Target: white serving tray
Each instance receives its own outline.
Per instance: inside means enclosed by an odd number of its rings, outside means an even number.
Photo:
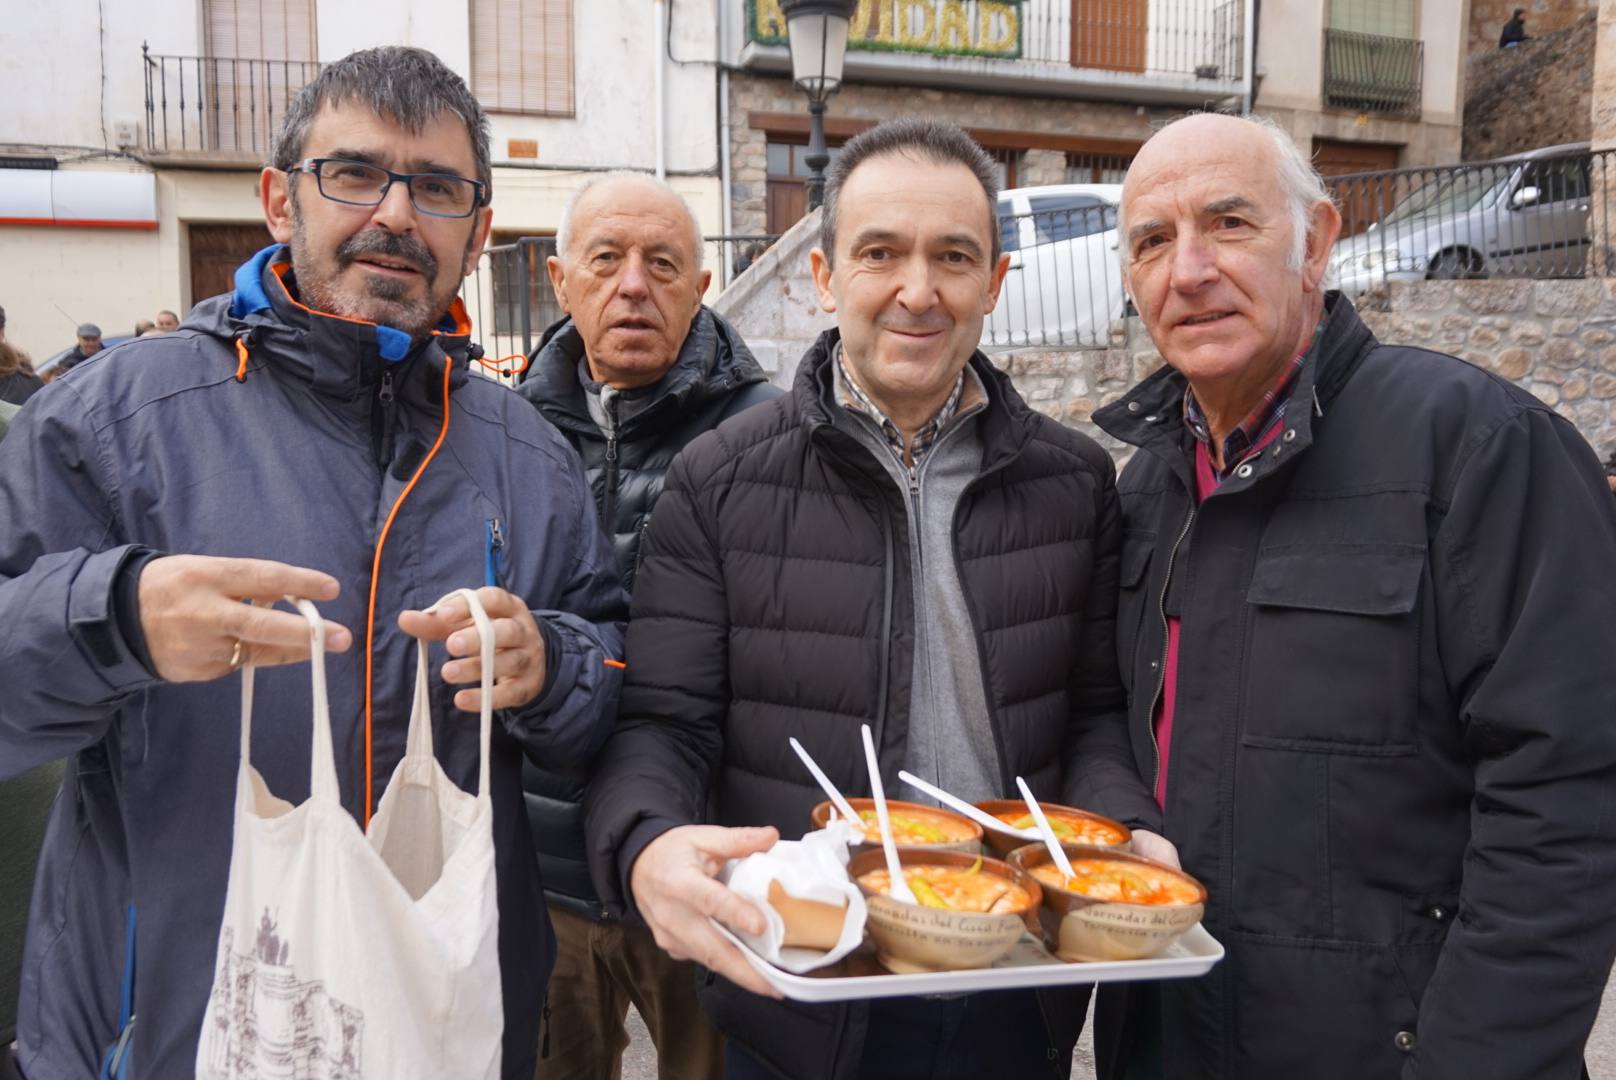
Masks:
[[[809,1003],[919,995],[948,995],[979,991],[1194,977],[1202,975],[1225,956],[1224,948],[1199,923],[1157,957],[1142,960],[1076,963],[1059,960],[1028,934],[992,967],[972,970],[907,974],[890,973],[880,968],[871,951],[863,950],[818,974],[797,975],[781,970],[756,954],[725,927],[715,921],[713,925],[742,952],[746,959],[769,983],[787,997]],[[880,973],[860,974],[836,974],[849,968]]]

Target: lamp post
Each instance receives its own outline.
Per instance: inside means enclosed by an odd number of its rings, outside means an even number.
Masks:
[[[841,83],[850,21],[855,0],[780,0],[787,27],[794,83],[808,98],[810,118],[810,140],[805,162],[810,171],[806,186],[808,209],[818,208],[823,200],[824,170],[830,161],[824,135],[823,122],[826,100],[838,90]]]

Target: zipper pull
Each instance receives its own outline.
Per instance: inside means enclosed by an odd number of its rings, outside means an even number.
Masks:
[[[496,518],[490,522],[490,530],[492,546],[497,551],[504,547],[504,541],[502,528],[500,520]]]
[[[607,440],[605,461],[615,463],[618,457],[617,450],[617,439],[614,433]]]
[[[393,376],[391,369],[384,369],[378,393],[378,400],[385,405],[391,405],[395,399]]]

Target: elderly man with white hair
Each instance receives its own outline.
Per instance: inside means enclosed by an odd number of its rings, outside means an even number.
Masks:
[[[686,202],[666,184],[643,175],[626,173],[600,176],[576,190],[564,210],[547,272],[565,318],[544,333],[521,391],[581,454],[602,527],[612,540],[623,586],[632,592],[642,538],[671,462],[687,443],[749,406],[779,396],[736,331],[701,302],[711,274],[702,267],[702,233]],[[543,1021],[538,1076],[544,1080],[616,1080],[627,1039],[624,1022],[631,1001],[646,1022],[657,1050],[659,1076],[684,1080],[715,1080],[723,1074],[722,1042],[696,1003],[694,965],[667,957],[645,928],[610,917],[590,881],[586,864],[581,803],[586,777],[578,772],[548,771],[527,765],[524,786],[558,951]]]
[[[1344,296],[1324,290],[1326,263],[1341,220],[1309,164],[1272,124],[1200,114],[1168,125],[1141,149],[1123,185],[1124,282],[1167,366],[1095,416],[1102,428],[1139,448],[1119,482],[1125,525],[1117,635],[1136,762],[1164,810],[1165,833],[1210,894],[1205,920],[1228,954],[1209,976],[1128,992],[1101,1004],[1101,1075],[1203,1080],[1576,1076],[1616,946],[1616,698],[1616,516],[1595,455],[1571,425],[1522,389],[1451,356],[1378,342]]]

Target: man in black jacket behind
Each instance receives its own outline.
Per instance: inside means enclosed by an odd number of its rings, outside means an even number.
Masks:
[[[1136,759],[1164,805],[1166,833],[1210,893],[1204,923],[1226,945],[1227,959],[1204,978],[1161,983],[1158,1074],[1172,1080],[1525,1078],[1574,1080],[1616,949],[1616,680],[1616,515],[1593,452],[1570,424],[1518,387],[1448,355],[1378,343],[1345,297],[1321,287],[1340,219],[1319,178],[1283,131],[1252,120],[1208,114],[1183,119],[1158,132],[1133,161],[1123,191],[1124,283],[1168,365],[1095,417],[1104,429],[1140,447],[1120,479],[1124,533],[1118,637]],[[1107,1061],[1110,993],[1102,995],[1099,1053]],[[1123,1055],[1139,1077],[1150,1034]]]
[[[712,878],[725,861],[803,834],[820,792],[787,746],[796,735],[844,793],[868,793],[859,725],[872,725],[888,792],[902,767],[971,800],[1013,795],[1018,774],[1042,797],[1092,808],[1137,826],[1139,846],[1171,859],[1171,847],[1152,834],[1157,812],[1128,752],[1113,642],[1120,523],[1111,458],[1092,441],[1031,410],[975,346],[1009,263],[999,251],[994,162],[957,127],[899,120],[850,140],[829,175],[814,273],[820,302],[838,321],[803,358],[791,395],[737,417],[692,443],[674,464],[645,545],[636,593],[619,725],[600,757],[586,799],[591,867],[602,896],[638,910],[665,948],[709,968],[701,1002],[728,1039],[728,1077],[1066,1077],[1088,991],[1018,992],[824,1006],[785,1005],[706,920],[759,931],[762,914]]]
[[[559,303],[568,317],[545,332],[521,391],[581,454],[602,526],[612,541],[625,589],[632,592],[641,541],[671,462],[689,441],[747,407],[779,396],[732,327],[701,303],[711,272],[703,269],[701,231],[685,202],[666,185],[641,174],[600,177],[575,191],[563,213],[548,271]],[[590,884],[584,851],[581,774],[544,771],[528,761],[523,772],[527,802],[558,952],[541,1031],[539,1080],[616,1080],[628,1038],[623,1024],[631,1001],[648,1025],[663,1080],[717,1080],[722,1074],[722,1041],[696,1004],[694,965],[668,958],[643,927],[610,917]]]

